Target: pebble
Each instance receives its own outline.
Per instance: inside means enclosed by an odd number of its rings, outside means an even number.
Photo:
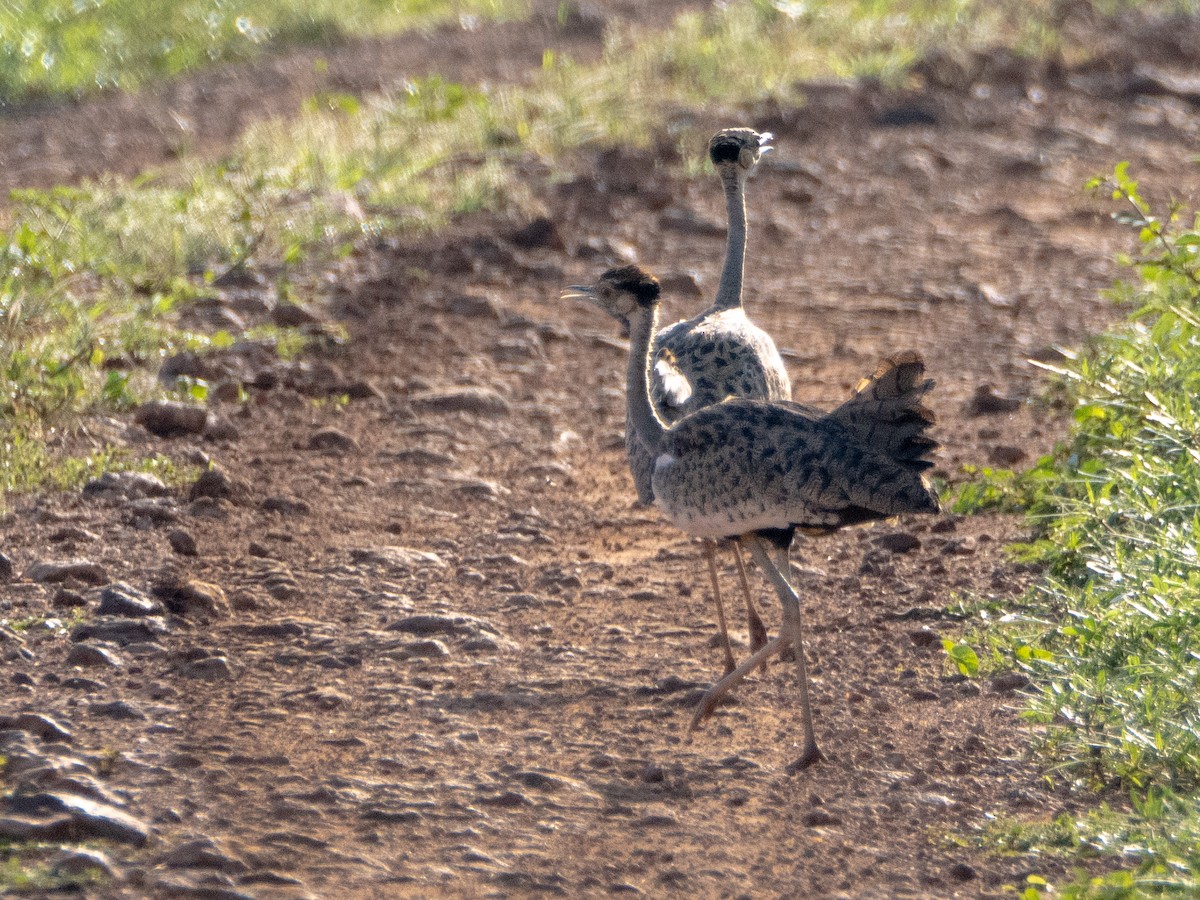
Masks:
[[[400,658],[412,658],[437,659],[445,658],[450,656],[450,651],[443,642],[436,639],[424,639],[409,642],[400,647],[395,653]]]
[[[501,315],[501,309],[499,304],[491,298],[467,294],[460,294],[446,300],[444,306],[445,311],[453,315],[469,318],[485,318],[499,319]]]
[[[58,742],[69,743],[73,740],[71,732],[63,725],[51,717],[42,714],[30,712],[24,712],[13,715],[6,715],[0,716],[0,730],[19,730],[36,736],[44,742]]]
[[[178,516],[175,500],[171,498],[144,498],[127,501],[123,506],[135,523],[168,524],[177,520]]]
[[[149,473],[128,471],[121,472],[108,472],[86,483],[82,492],[86,495],[105,495],[114,496],[130,500],[169,496],[172,492],[159,478]]]
[[[68,794],[36,793],[14,795],[6,800],[10,810],[20,816],[49,814],[55,817],[47,821],[21,820],[43,830],[42,840],[76,839],[92,837],[110,840],[139,847],[144,846],[149,837],[148,827],[138,819],[106,803]],[[6,829],[0,827],[0,836]],[[1,826],[6,820],[0,819]]]
[[[227,473],[219,467],[212,465],[198,476],[189,489],[188,500],[194,501],[202,497],[233,500],[243,491]]]
[[[173,529],[168,533],[167,538],[169,544],[172,550],[178,555],[185,556],[194,557],[198,555],[198,551],[196,542],[193,536],[187,531],[180,529]]]
[[[546,248],[559,251],[565,250],[565,243],[554,221],[546,217],[538,217],[526,225],[510,235],[511,242],[518,247],[525,249]]]
[[[872,540],[873,546],[894,554],[903,554],[921,547],[921,541],[913,534],[906,532],[895,532],[888,534],[880,535]]]
[[[417,412],[444,413],[455,413],[462,412],[480,416],[499,417],[510,415],[511,407],[506,399],[494,390],[481,387],[462,387],[442,390],[423,391],[412,395],[408,401]]]
[[[64,848],[48,860],[48,866],[53,874],[61,876],[78,876],[98,873],[108,878],[116,877],[116,868],[109,857],[101,851],[87,848]]]
[[[147,617],[134,619],[121,617],[100,617],[90,622],[80,624],[71,630],[70,639],[74,642],[89,640],[96,640],[123,646],[139,642],[148,642],[168,632],[165,621],[159,617]]]
[[[387,455],[390,460],[417,468],[453,469],[459,467],[459,460],[452,454],[428,450],[423,448],[407,448]]]
[[[248,626],[243,630],[248,636],[273,639],[282,639],[303,637],[306,633],[305,625],[294,621],[282,621]]]
[[[998,676],[992,679],[990,683],[991,688],[994,692],[1001,693],[1011,692],[1023,689],[1031,685],[1031,679],[1023,673],[1019,672],[1010,672]]]
[[[104,566],[85,560],[71,560],[67,561],[49,561],[37,563],[26,572],[28,580],[41,583],[59,583],[72,579],[94,585],[105,584],[110,580]]]
[[[965,412],[972,416],[978,416],[1013,412],[1022,406],[1022,400],[1014,398],[1006,397],[996,394],[993,386],[988,383],[977,386],[972,397],[965,406]]]
[[[308,449],[336,455],[342,455],[360,452],[360,445],[353,437],[336,428],[324,428],[317,431],[310,436],[308,443]]]
[[[308,515],[311,511],[311,505],[302,499],[283,496],[274,496],[266,499],[261,503],[261,509],[268,512],[277,512],[283,515]]]
[[[82,607],[87,605],[87,599],[81,594],[75,591],[65,588],[60,588],[51,599],[52,606],[59,608],[75,608]]]
[[[151,401],[144,404],[135,412],[134,422],[158,437],[171,437],[202,434],[208,422],[208,412],[204,408],[175,401]]]
[[[465,615],[418,614],[404,618],[386,626],[386,630],[425,635],[437,634],[475,636],[481,633],[499,634],[494,626],[484,620]]]
[[[89,711],[92,715],[117,720],[146,720],[147,716],[138,709],[126,701],[118,700],[116,701],[89,704]]]
[[[436,553],[399,546],[384,546],[373,548],[352,548],[349,553],[353,562],[381,565],[407,570],[422,567],[447,568],[446,562]]]
[[[227,658],[223,656],[212,656],[184,664],[179,673],[186,677],[198,678],[213,681],[228,680],[233,678],[233,673]]]
[[[148,598],[129,585],[123,582],[116,582],[107,586],[102,590],[97,614],[107,616],[123,616],[131,618],[162,615],[163,605]]]
[[[230,605],[224,591],[220,586],[196,580],[187,579],[169,573],[161,580],[154,583],[151,587],[151,592],[162,601],[170,612],[185,617],[197,616],[216,617],[228,616],[230,612]]]
[[[249,869],[245,863],[229,855],[218,844],[208,837],[200,837],[176,846],[163,857],[163,864],[170,868],[195,868],[212,869],[239,874]]]
[[[840,825],[842,820],[837,816],[821,808],[817,808],[811,810],[804,815],[802,820],[804,825],[811,827],[818,827]]]
[[[978,877],[977,871],[969,865],[964,863],[956,863],[950,867],[948,874],[954,880],[963,882],[972,880]]]

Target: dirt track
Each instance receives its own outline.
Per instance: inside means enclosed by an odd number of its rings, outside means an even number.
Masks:
[[[982,827],[986,816],[1046,818],[1072,806],[1068,794],[1048,792],[1024,753],[1028,738],[1002,685],[950,678],[935,635],[960,627],[941,613],[958,598],[1014,598],[1035,575],[1008,562],[1002,549],[1021,523],[1000,517],[904,521],[799,544],[817,727],[829,763],[796,776],[786,774],[798,737],[791,672],[776,665],[744,686],[690,745],[680,740],[693,702],[720,666],[696,547],[633,501],[621,443],[624,353],[601,314],[557,301],[558,290],[634,253],[673,285],[668,320],[700,307],[715,288],[723,244],[717,181],[677,182],[641,152],[576,158],[570,179],[535,184],[563,243],[531,248],[512,238],[523,223],[479,215],[418,246],[400,236],[363,248],[330,278],[312,277],[323,314],[346,323],[352,340],[303,368],[232,354],[225,363],[251,387],[249,403],[220,405],[237,436],[192,443],[100,421],[90,431],[150,451],[208,455],[230,478],[216,496],[154,500],[164,513],[115,494],[26,498],[3,522],[3,547],[22,573],[41,560],[83,557],[144,592],[168,562],[225,591],[233,610],[219,617],[167,616],[167,633],[113,647],[116,664],[78,670],[65,663],[74,642],[61,632],[0,633],[0,649],[23,647],[5,704],[52,714],[75,734],[66,751],[28,741],[29,753],[80,759],[104,793],[151,830],[145,848],[108,847],[121,874],[91,896],[362,897],[643,893],[651,895],[865,897],[994,896],[1029,872],[1062,875],[1052,860],[988,857],[950,846],[942,836]],[[1037,404],[977,417],[969,408],[980,385],[1025,401],[1042,388],[1026,358],[1058,343],[1072,347],[1119,316],[1098,294],[1118,274],[1109,259],[1130,240],[1079,187],[1087,177],[1128,158],[1150,192],[1196,202],[1198,110],[1182,96],[1121,95],[1105,86],[1133,76],[1115,63],[1111,71],[1068,74],[996,66],[972,83],[896,96],[869,86],[812,85],[804,108],[739,110],[741,120],[776,133],[778,149],[751,184],[747,308],[788,353],[797,400],[832,405],[886,352],[920,349],[937,380],[939,471],[954,479],[964,463],[1020,465],[1050,447],[1066,426]],[[58,588],[19,579],[2,588],[14,618],[52,612]],[[246,317],[268,291],[250,286],[226,290],[220,303]],[[166,535],[176,528],[195,538],[199,557],[173,555]],[[900,532],[917,538],[917,548],[893,555],[879,539]],[[355,383],[363,397],[344,406],[327,399]],[[778,606],[758,580],[763,605],[777,622]],[[456,402],[444,392],[465,386],[482,389]]]

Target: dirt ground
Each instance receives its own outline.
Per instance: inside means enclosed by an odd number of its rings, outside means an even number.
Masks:
[[[122,418],[91,421],[78,440],[211,461],[226,475],[162,498],[143,498],[127,484],[108,490],[15,499],[0,546],[16,565],[1,588],[5,616],[66,615],[72,603],[86,602],[87,620],[109,632],[1,629],[11,786],[86,795],[128,821],[125,843],[101,843],[115,874],[93,897],[699,896],[990,897],[1035,871],[1056,879],[1063,864],[1042,858],[995,857],[955,845],[996,816],[1038,821],[1076,807],[1077,797],[1048,788],[1028,758],[1015,681],[951,677],[937,636],[962,627],[944,615],[956,600],[1010,600],[1038,575],[1007,560],[1004,544],[1023,535],[1021,521],[992,515],[893,522],[797,543],[817,731],[828,762],[788,774],[799,741],[790,666],[753,676],[689,744],[682,735],[698,693],[720,672],[698,546],[634,502],[621,439],[625,350],[600,312],[557,300],[564,286],[631,258],[653,267],[669,286],[667,321],[701,308],[715,289],[724,247],[722,194],[715,178],[688,183],[666,175],[651,154],[583,154],[554,174],[532,164],[527,173],[554,229],[476,215],[429,240],[393,235],[314,277],[312,308],[351,338],[284,365],[249,346],[211,364],[249,386],[247,402],[213,402],[223,426],[209,437],[160,438]],[[1120,317],[1099,292],[1117,275],[1113,253],[1129,249],[1129,234],[1080,188],[1087,177],[1130,159],[1149,193],[1195,206],[1200,112],[1183,85],[1170,79],[1186,60],[1164,53],[1145,69],[1146,24],[1123,45],[1132,48],[1076,71],[983,58],[970,70],[932,63],[924,85],[906,94],[866,85],[811,85],[806,104],[696,112],[714,128],[743,123],[775,131],[777,148],[751,183],[747,310],[785,349],[797,399],[829,407],[884,355],[912,347],[924,354],[936,381],[938,473],[957,480],[964,464],[1022,466],[1065,434],[1065,418],[1030,400],[1044,389],[1030,356],[1052,358]],[[181,614],[92,617],[110,582],[149,596],[168,569],[203,584],[158,592]],[[257,283],[230,285],[187,314],[253,322],[269,309],[270,289]],[[38,562],[85,559],[103,569],[77,569],[65,585],[33,580]],[[23,710],[52,716],[71,740],[40,742]],[[763,579],[752,577],[775,629],[780,610]],[[985,384],[1018,407],[974,399]],[[0,120],[0,139],[35,119]],[[733,567],[723,556],[726,592],[736,599]]]

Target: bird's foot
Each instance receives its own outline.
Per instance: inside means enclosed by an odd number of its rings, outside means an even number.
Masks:
[[[807,745],[801,755],[795,760],[789,764],[786,771],[789,775],[795,774],[808,768],[819,762],[825,761],[825,757],[814,742]]]

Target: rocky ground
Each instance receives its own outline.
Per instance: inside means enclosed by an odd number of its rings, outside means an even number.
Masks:
[[[562,285],[591,279],[607,265],[637,258],[664,276],[670,319],[702,307],[715,288],[725,237],[717,180],[676,181],[647,152],[619,150],[574,158],[567,173],[528,172],[549,222],[476,215],[427,240],[391,235],[307,282],[313,318],[345,325],[350,337],[288,364],[248,342],[214,358],[166,363],[246,390],[215,389],[207,417],[152,407],[127,418],[88,420],[72,446],[112,443],[214,468],[181,490],[142,476],[108,476],[74,493],[14,498],[0,525],[3,681],[0,739],[7,762],[0,837],[62,845],[56,865],[110,871],[86,896],[241,898],[595,895],[994,897],[1030,872],[1063,876],[1054,860],[989,856],[946,839],[982,828],[991,817],[1049,818],[1077,801],[1047,787],[1025,752],[1030,736],[1017,714],[1021,677],[965,680],[948,669],[938,636],[961,628],[947,608],[1015,598],[1035,577],[1004,554],[1023,524],[1002,516],[914,518],[797,543],[817,728],[828,762],[790,775],[799,733],[791,668],[777,665],[747,681],[690,743],[682,737],[695,700],[721,666],[697,546],[634,502],[621,440],[625,346],[598,311],[557,300]],[[1066,420],[1037,398],[1045,384],[1028,357],[1047,359],[1121,317],[1101,296],[1130,237],[1080,185],[1126,158],[1152,195],[1196,201],[1200,113],[1167,54],[1148,69],[1122,50],[1083,70],[1013,64],[997,53],[968,68],[933,60],[920,90],[893,94],[869,85],[809,85],[806,106],[696,112],[714,128],[742,121],[776,132],[778,148],[751,184],[747,309],[784,347],[798,400],[832,406],[885,354],[919,349],[937,380],[938,474],[957,480],[963,464],[1020,466],[1053,446]],[[268,318],[273,290],[249,278],[184,311],[198,323]],[[758,576],[753,583],[775,629],[779,605]],[[736,598],[731,558],[721,577]]]

